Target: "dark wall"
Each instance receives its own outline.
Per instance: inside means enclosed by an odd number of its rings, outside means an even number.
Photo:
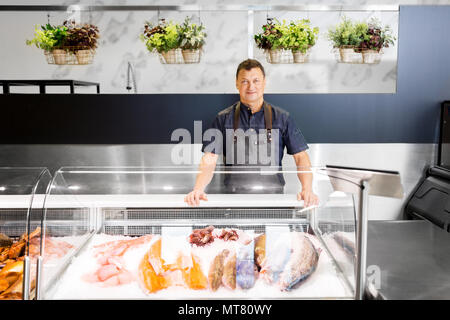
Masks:
[[[402,6],[400,10],[399,33],[397,94],[267,94],[265,99],[289,111],[296,121],[309,143],[438,143],[438,138],[440,102],[450,99],[450,6]],[[238,100],[238,95],[210,94],[75,95],[29,95],[0,95],[0,143],[54,143],[113,144],[136,143],[170,143],[171,132],[177,128],[185,128],[193,132],[193,120],[202,120],[205,128],[212,120],[217,112]]]

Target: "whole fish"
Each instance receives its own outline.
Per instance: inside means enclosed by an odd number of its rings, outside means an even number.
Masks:
[[[310,240],[304,233],[298,232],[291,232],[291,255],[284,269],[279,278],[278,285],[282,291],[288,291],[304,282],[317,268],[320,251],[318,252]]]

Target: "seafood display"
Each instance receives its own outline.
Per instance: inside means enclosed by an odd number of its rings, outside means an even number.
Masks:
[[[214,241],[214,237],[212,233],[214,229],[213,225],[208,227],[203,229],[195,229],[191,235],[189,237],[189,242],[192,244],[199,246],[203,246]]]
[[[225,249],[219,253],[213,260],[213,261],[210,266],[208,275],[208,279],[209,285],[212,291],[217,291],[217,289],[221,286],[224,273],[224,265],[225,257],[229,254],[229,250]]]
[[[0,246],[1,248],[5,247],[9,247],[10,246],[13,244],[13,240],[9,237],[6,235],[2,233],[0,233]]]
[[[24,265],[23,261],[25,257],[27,244],[30,258],[34,258],[40,254],[41,236],[41,230],[38,226],[34,231],[29,234],[25,233],[21,236],[18,241],[14,241],[10,238],[3,234],[0,234],[0,299],[22,299],[22,291],[23,271]],[[43,241],[45,248],[43,258],[44,261],[53,260],[65,256],[69,250],[73,249],[72,245],[64,241],[58,241],[53,238],[46,236]],[[31,283],[31,289],[33,290],[35,286],[34,272],[32,272]]]
[[[258,271],[260,271],[262,264],[265,259],[265,251],[266,243],[265,245],[266,239],[265,233],[255,238],[254,260],[256,265],[258,269]]]
[[[272,254],[266,257],[266,237],[263,233],[246,243],[235,243],[234,246],[217,251],[207,268],[207,287],[214,292],[222,286],[231,290],[238,288],[244,290],[252,288],[260,275],[269,284],[273,284],[283,291],[289,291],[307,279],[315,270],[318,263],[320,251],[316,249],[311,241],[303,233],[291,232],[282,237],[277,237],[277,241],[271,250]],[[174,286],[186,286],[192,289],[202,289],[206,288],[204,280],[205,276],[199,266],[201,262],[194,254],[180,253],[176,264],[166,264],[161,257],[161,238],[152,245],[142,260],[139,269],[139,277],[141,285],[148,294]],[[213,245],[215,239],[219,239],[224,242],[239,240],[237,230],[221,230],[217,233],[212,225],[204,229],[195,229],[188,239],[189,243],[202,248]],[[191,282],[186,281],[186,277],[180,278],[179,274],[181,270],[190,275]]]
[[[226,241],[230,240],[231,241],[235,241],[239,239],[239,237],[236,230],[230,229],[232,230],[223,229],[222,230],[218,238]]]
[[[180,254],[177,259],[175,264],[166,264],[164,260],[161,257],[161,244],[162,240],[160,237],[151,247],[149,251],[146,253],[139,266],[139,277],[140,285],[146,293],[152,293],[173,286],[185,286],[193,290],[205,289],[207,286],[207,280],[205,275],[203,274],[197,257],[191,253],[190,255],[184,255]]]
[[[298,232],[293,232],[291,235],[292,247],[290,256],[288,261],[280,276],[278,284],[281,290],[290,290],[305,281],[315,270],[318,263],[320,251],[317,251],[309,238]]]
[[[228,251],[226,257],[225,255],[222,282],[223,286],[229,289],[234,290],[236,287],[236,273],[237,275],[236,266],[236,256],[235,252],[231,253]]]
[[[208,227],[201,229],[177,228],[169,226],[158,234],[133,237],[99,234],[94,237],[88,248],[75,258],[61,279],[52,297],[58,299],[97,298],[182,298],[187,296],[195,298],[216,297],[220,298],[233,297],[321,297],[326,291],[325,296],[346,296],[347,288],[340,281],[328,255],[321,253],[321,245],[314,235],[301,232],[294,232],[285,227],[279,232],[266,228],[265,233],[256,233],[252,230]]]
[[[115,286],[129,283],[135,279],[134,275],[130,271],[125,268],[124,254],[129,250],[147,243],[152,239],[152,235],[147,235],[135,239],[114,241],[108,242],[94,247],[94,255],[97,259],[98,267],[96,271],[92,274],[86,274],[83,278],[83,280],[94,283],[98,283],[101,285],[106,287],[111,286]]]
[[[32,240],[35,238],[40,236],[40,228],[36,228],[29,236],[26,232],[21,236],[18,241],[14,241],[6,235],[1,234],[0,260],[0,299],[22,299],[23,266],[23,261],[25,257],[25,251],[28,240]],[[34,287],[34,283],[32,283],[32,288]]]
[[[0,252],[0,267],[5,266],[10,263],[14,262],[18,260],[23,260],[25,253],[25,248],[29,238],[31,240],[34,238],[40,236],[40,229],[38,226],[29,236],[26,232],[20,237],[18,241],[15,242],[10,238],[2,233],[1,239]]]
[[[238,286],[242,289],[248,289],[254,286],[255,280],[257,276],[257,269],[254,263],[254,246],[252,240],[250,243],[241,247],[238,252],[236,260],[236,281]]]

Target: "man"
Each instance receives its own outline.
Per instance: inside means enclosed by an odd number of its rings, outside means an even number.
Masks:
[[[190,206],[198,206],[201,200],[207,201],[207,196],[204,191],[207,186],[211,182],[219,154],[223,154],[225,163],[230,166],[261,164],[267,165],[267,159],[258,158],[262,153],[255,154],[255,150],[271,152],[270,157],[276,159],[276,165],[280,167],[285,147],[287,148],[287,153],[293,155],[296,164],[299,171],[309,171],[311,166],[307,151],[308,147],[301,133],[288,113],[280,108],[273,107],[263,99],[266,82],[264,67],[257,60],[248,59],[239,64],[236,74],[236,86],[240,96],[240,101],[219,113],[211,126],[222,133],[222,139],[209,145],[204,143],[202,150],[204,154],[200,164],[200,172],[197,176],[194,188],[184,199]],[[312,190],[312,183],[313,177],[311,172],[298,172],[298,177],[303,188],[297,195],[298,200],[304,200],[304,207],[318,204],[318,198]],[[231,187],[232,192],[245,193],[240,189],[250,176],[244,174],[239,180],[237,175],[231,174],[224,180],[227,187]],[[270,176],[266,176],[259,174],[258,178],[262,178],[260,185],[272,185],[269,181]],[[272,175],[272,182],[276,181],[281,188],[281,194],[284,184],[284,180],[281,174],[274,180]],[[239,144],[236,132],[244,132],[245,144]],[[259,143],[261,135],[267,143]],[[251,163],[250,159],[258,159],[255,163]],[[265,133],[257,135],[256,131]],[[207,148],[213,144],[215,148]],[[255,183],[251,180],[250,185]]]

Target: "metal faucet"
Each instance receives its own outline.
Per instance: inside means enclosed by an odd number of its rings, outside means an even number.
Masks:
[[[134,93],[137,93],[137,89],[136,80],[134,69],[131,63],[129,62],[128,61],[127,76],[127,84],[126,89],[129,91],[133,88],[134,88]],[[133,81],[133,87],[132,87],[131,88],[130,78],[130,74],[131,74]]]

